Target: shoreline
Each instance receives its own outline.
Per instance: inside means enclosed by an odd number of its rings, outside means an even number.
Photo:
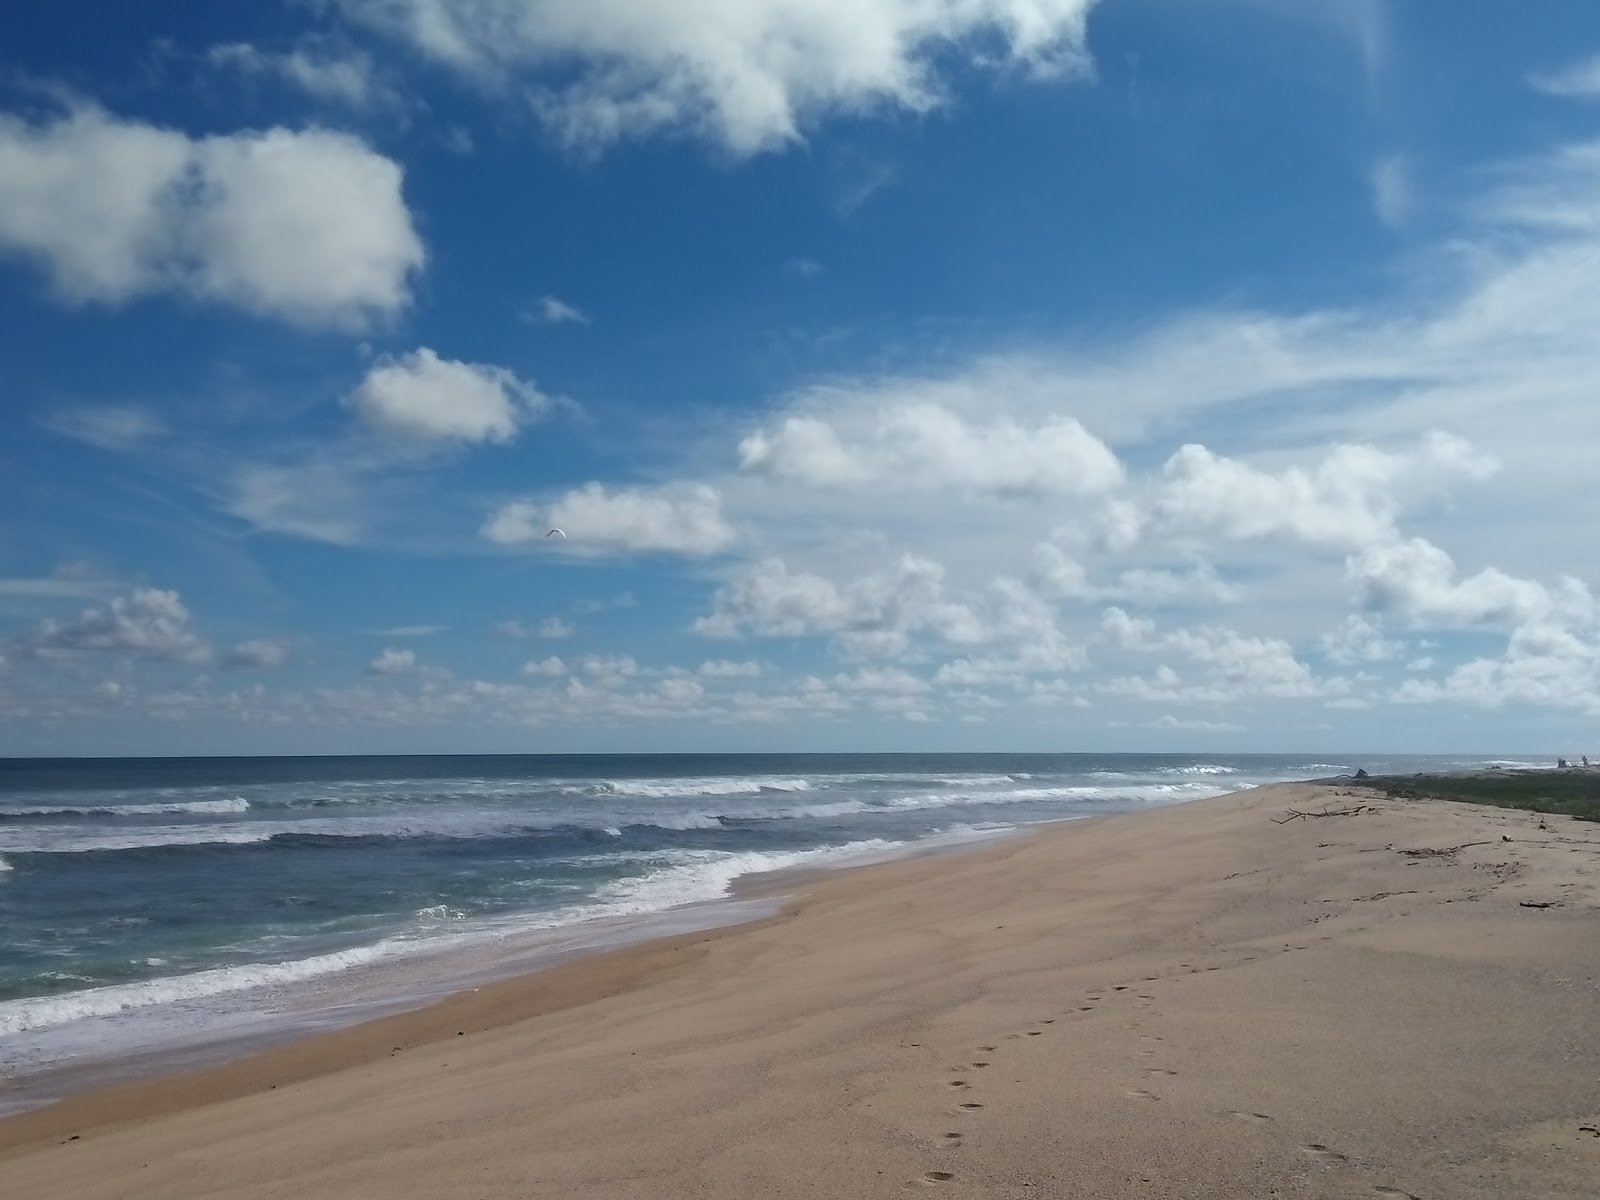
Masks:
[[[224,1066],[97,1091],[0,1121],[6,1175],[29,1197],[347,1196],[540,1195],[857,1196],[939,1184],[955,1195],[1224,1197],[1242,1194],[1585,1197],[1599,1159],[1594,1089],[1600,1049],[1587,1034],[1599,1013],[1600,828],[1563,818],[1444,802],[1395,801],[1340,780],[1338,785],[1277,785],[1150,810],[1078,820],[968,851],[829,871],[791,886],[793,898],[765,919],[588,956],[409,1012],[292,1043]],[[1337,797],[1358,813],[1277,823],[1275,817]]]
[[[836,862],[748,872],[731,879],[725,895],[650,913],[598,918],[404,956],[355,968],[362,998],[321,1005],[310,1002],[262,1015],[243,1030],[162,1043],[102,1057],[91,1056],[8,1077],[0,1099],[0,1150],[5,1146],[3,1123],[83,1096],[229,1066],[272,1051],[394,1017],[404,1017],[494,985],[526,979],[569,963],[708,932],[742,928],[779,915],[793,890],[834,874],[927,857],[970,853],[999,842],[1027,837],[1045,827],[1085,820],[1078,816],[1060,820],[954,837],[936,837],[909,842],[892,851],[865,851]],[[424,972],[409,990],[384,990],[381,981],[386,972]],[[488,965],[480,961],[491,948],[505,953]],[[469,958],[480,960],[478,967],[463,969]]]

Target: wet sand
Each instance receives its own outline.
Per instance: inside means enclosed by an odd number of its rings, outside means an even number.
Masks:
[[[650,942],[491,985],[428,1008],[312,1038],[221,1067],[96,1092],[0,1122],[0,1193],[34,1198],[335,1197],[859,1197],[922,1190],[953,1197],[1593,1197],[1600,1150],[1600,824],[1435,801],[1389,800],[1348,788],[1285,785],[1154,811],[1073,822],[984,848],[784,881],[795,897],[780,915],[754,924]],[[1358,813],[1276,822],[1326,805]]]

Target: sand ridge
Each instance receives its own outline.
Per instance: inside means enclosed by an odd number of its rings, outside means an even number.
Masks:
[[[907,1188],[954,1197],[1592,1197],[1600,1140],[1600,826],[1516,811],[1390,799],[1351,788],[1285,785],[1154,811],[1077,822],[966,854],[909,860],[807,879],[784,914],[753,926],[671,939],[589,959],[201,1073],[117,1089],[0,1123],[0,1192],[33,1197],[722,1197],[903,1195]],[[1361,811],[1275,823],[1288,809]]]

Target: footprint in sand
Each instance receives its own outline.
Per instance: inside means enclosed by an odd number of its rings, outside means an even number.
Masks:
[[[922,1178],[928,1182],[944,1182],[954,1179],[954,1174],[950,1172],[940,1171],[928,1171],[923,1174]]]
[[[943,1135],[945,1139],[955,1140],[959,1141],[963,1135],[959,1132],[947,1132]]]
[[[1149,1068],[1146,1073],[1153,1076],[1175,1077],[1178,1073],[1174,1071],[1160,1068]]]
[[[1125,991],[1129,989],[1128,985],[1116,985],[1112,990],[1119,992]]]
[[[963,1102],[958,1107],[964,1110],[975,1110],[984,1107],[982,1103],[976,1102]]]
[[[949,1085],[954,1088],[965,1088],[971,1086],[964,1080],[952,1080]]]
[[[978,1051],[987,1053],[991,1053],[998,1049],[998,1047],[994,1045],[985,1045],[977,1047]]]
[[[1374,1194],[1394,1200],[1420,1200],[1420,1198],[1408,1192],[1395,1188],[1384,1186],[1375,1186],[1373,1190]]]
[[[1079,1007],[1078,1011],[1083,1012],[1093,1011],[1094,1005],[1090,1004],[1091,1005],[1084,1005]]]
[[[1035,1030],[1031,1031],[1027,1031],[1025,1036],[1032,1037],[1042,1036],[1042,1031]]]
[[[1230,1115],[1240,1120],[1252,1123],[1270,1122],[1272,1119],[1269,1115],[1256,1112],[1240,1111],[1232,1111]]]
[[[1143,1089],[1132,1089],[1127,1094],[1132,1098],[1153,1101],[1159,1100],[1161,1098],[1155,1094]]]
[[[1320,1144],[1312,1144],[1301,1147],[1302,1153],[1317,1161],[1328,1163],[1339,1163],[1347,1161],[1347,1156]]]

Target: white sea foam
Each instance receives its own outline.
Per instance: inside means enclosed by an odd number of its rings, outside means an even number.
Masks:
[[[246,844],[267,841],[274,835],[269,826],[190,825],[121,830],[86,830],[80,827],[37,826],[0,830],[0,851],[7,853],[72,853],[140,849],[167,846],[219,844]]]
[[[637,826],[646,826],[667,830],[684,831],[698,829],[719,829],[723,827],[718,815],[698,812],[692,812],[679,815],[661,815],[653,816],[647,821],[634,821],[625,823]]]
[[[593,794],[653,798],[664,798],[756,794],[763,792],[800,792],[812,790],[810,780],[797,778],[737,777],[715,777],[696,779],[661,780],[613,780],[601,781],[586,789]]]
[[[58,1025],[90,1017],[104,1017],[163,1003],[203,999],[255,987],[286,984],[367,963],[394,953],[398,947],[388,941],[363,947],[276,964],[248,964],[160,978],[139,983],[114,985],[67,993],[0,1002],[0,1035],[10,1035],[46,1026]]]
[[[12,866],[2,857],[0,857],[0,873],[8,872],[13,870]]]
[[[931,793],[897,798],[890,806],[897,810],[929,809],[969,805],[981,806],[1015,803],[1056,801],[1060,802],[1129,801],[1155,802],[1205,798],[1234,790],[1226,786],[1199,782],[1116,786],[1070,786],[1023,788],[1002,792]]]
[[[640,915],[721,898],[731,882],[742,875],[809,865],[823,865],[896,853],[905,843],[871,839],[823,849],[787,852],[674,851],[662,856],[667,864],[641,876],[608,885],[587,902],[532,916],[508,918],[454,936],[390,937],[366,946],[284,962],[245,964],[67,993],[0,1002],[0,1036],[97,1017],[109,1017],[162,1004],[203,1000],[257,988],[279,988],[403,955],[484,941],[513,934],[566,926],[597,918]],[[419,911],[418,920],[437,925],[444,905]]]
[[[85,806],[71,805],[0,808],[0,818],[18,816],[39,817],[105,816],[110,817],[191,815],[223,815],[244,813],[250,809],[249,801],[241,797],[228,799],[147,804],[128,804]]]
[[[1187,775],[1222,775],[1239,773],[1237,768],[1214,764],[1201,764],[1172,768],[1172,773]]]

